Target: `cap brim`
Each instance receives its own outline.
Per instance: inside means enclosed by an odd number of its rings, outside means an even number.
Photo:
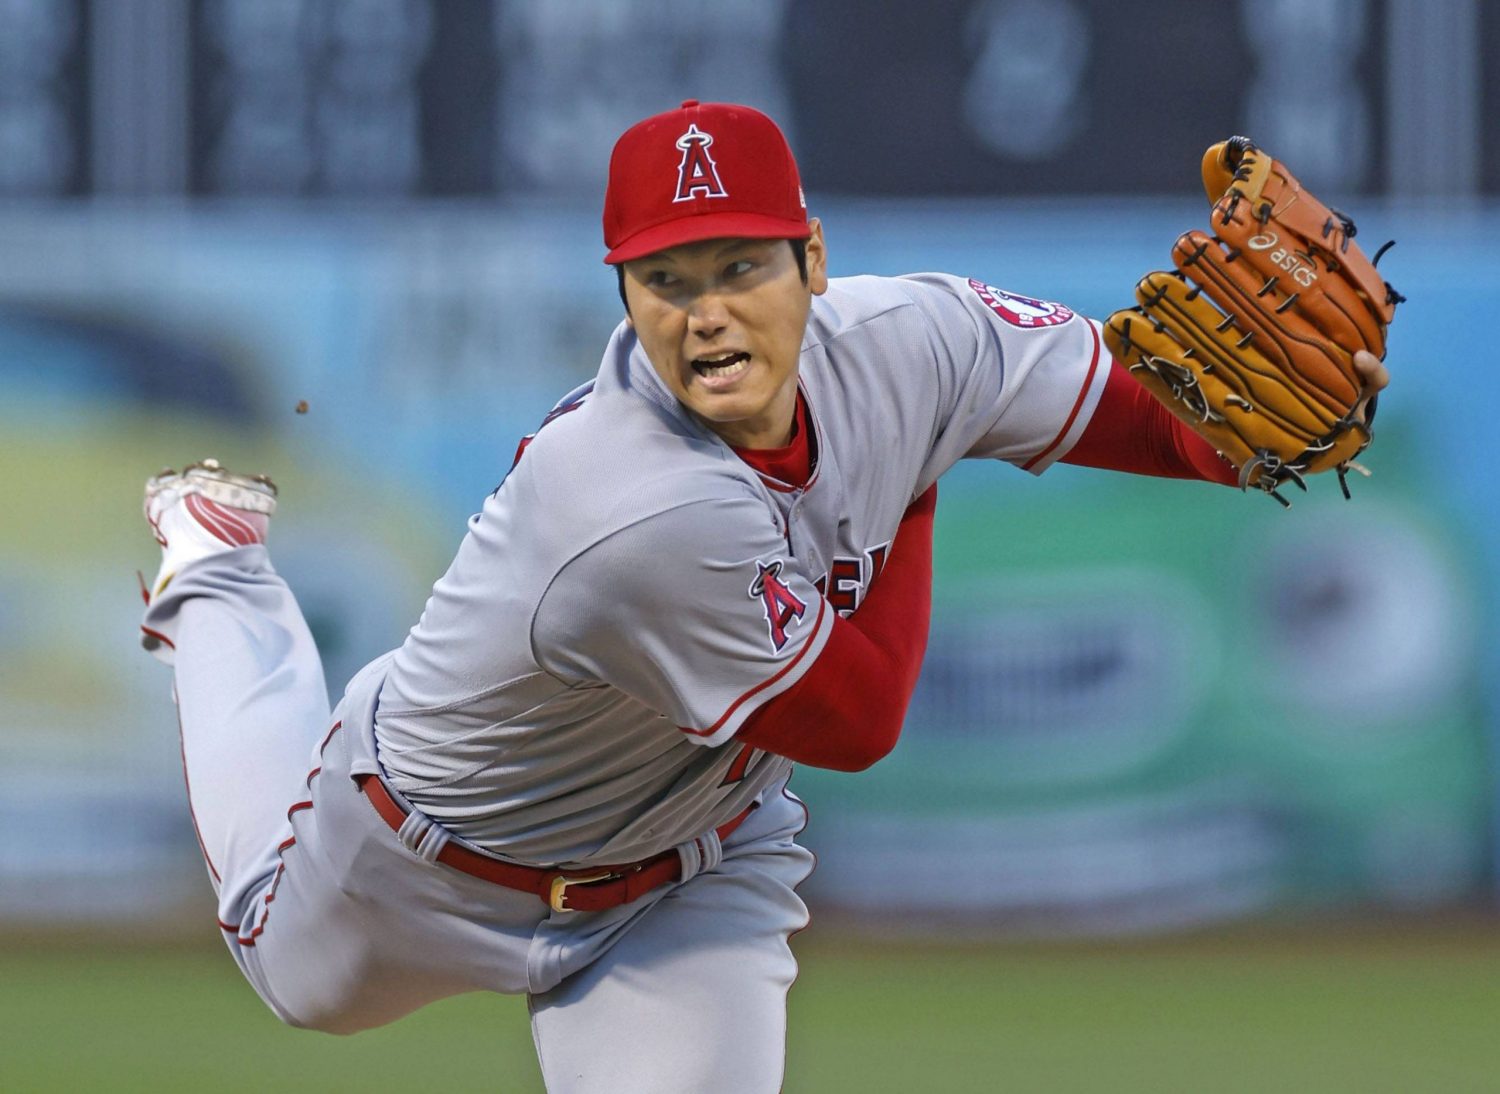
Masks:
[[[618,264],[684,244],[719,238],[784,239],[808,239],[811,234],[811,225],[805,220],[786,219],[762,214],[738,212],[720,212],[677,218],[643,230],[628,238],[609,251],[603,260],[607,264]]]

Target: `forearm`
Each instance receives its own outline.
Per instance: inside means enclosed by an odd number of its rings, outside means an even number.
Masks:
[[[1214,448],[1162,405],[1117,362],[1112,362],[1107,384],[1091,420],[1073,448],[1061,461],[1066,463],[1153,476],[1203,480],[1228,485],[1239,485],[1234,467],[1218,455]]]
[[[931,609],[933,488],[907,512],[887,564],[851,619],[837,619],[833,632],[817,660],[794,687],[762,706],[736,735],[737,740],[812,766],[849,771],[866,769],[891,751],[899,736],[925,651]]]

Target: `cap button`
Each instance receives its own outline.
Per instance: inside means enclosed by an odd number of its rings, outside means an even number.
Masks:
[[[697,108],[700,104],[698,100],[694,99],[690,99],[682,102],[680,109],[686,109]]]

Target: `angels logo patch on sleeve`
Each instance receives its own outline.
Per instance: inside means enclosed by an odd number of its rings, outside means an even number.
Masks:
[[[779,577],[785,563],[779,559],[767,563],[756,561],[757,575],[748,588],[749,598],[761,600],[768,629],[768,636],[774,650],[779,653],[787,643],[787,628],[804,617],[807,606]]]
[[[1018,295],[970,278],[968,284],[989,309],[1010,325],[1023,329],[1035,329],[1060,325],[1072,319],[1074,315],[1072,310],[1061,304]]]

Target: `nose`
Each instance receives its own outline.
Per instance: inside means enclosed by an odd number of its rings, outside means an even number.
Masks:
[[[698,294],[692,302],[688,310],[688,329],[690,334],[707,341],[722,333],[728,324],[728,314],[721,294],[710,290]]]

